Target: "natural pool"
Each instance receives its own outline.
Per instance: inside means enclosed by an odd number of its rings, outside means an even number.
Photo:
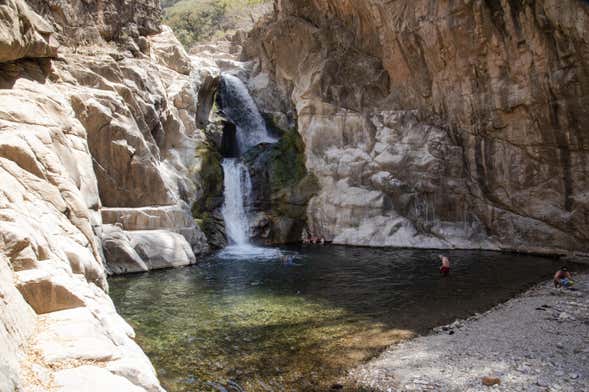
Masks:
[[[554,260],[538,257],[475,251],[451,251],[452,272],[449,278],[439,277],[437,256],[439,251],[374,249],[327,246],[282,249],[283,253],[296,255],[296,266],[284,266],[278,258],[212,257],[198,266],[110,278],[110,293],[119,311],[136,330],[139,342],[152,361],[164,386],[170,391],[267,391],[324,391],[344,377],[347,369],[372,357],[394,342],[428,330],[437,325],[483,311],[550,276],[559,265]]]

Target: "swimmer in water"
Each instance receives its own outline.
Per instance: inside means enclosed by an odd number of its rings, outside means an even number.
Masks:
[[[282,264],[285,266],[290,266],[295,265],[294,262],[294,257],[291,255],[284,255],[282,258]]]
[[[439,255],[440,258],[442,262],[442,264],[440,268],[440,273],[445,277],[449,275],[450,271],[450,262],[448,257],[441,255]]]

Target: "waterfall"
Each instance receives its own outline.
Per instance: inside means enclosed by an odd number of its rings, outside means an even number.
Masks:
[[[251,148],[262,143],[273,143],[277,141],[269,136],[265,122],[247,88],[243,82],[235,76],[230,74],[222,74],[219,92],[221,100],[223,113],[236,127],[236,137],[240,156]]]
[[[225,223],[227,237],[230,245],[234,245],[241,246],[249,244],[249,225],[245,205],[248,198],[251,193],[251,180],[246,166],[236,158],[227,158],[223,160],[225,199],[222,208],[222,213]]]
[[[224,158],[222,164],[224,175],[224,203],[221,210],[225,225],[229,246],[220,253],[220,257],[241,258],[273,258],[281,253],[276,250],[261,248],[250,245],[250,233],[247,206],[252,198],[252,188],[251,181],[247,166],[239,158]],[[238,78],[229,74],[222,74],[219,90],[223,115],[236,126],[235,141],[240,156],[251,148],[262,143],[274,143],[278,141],[269,136],[265,123],[254,101],[243,82]]]

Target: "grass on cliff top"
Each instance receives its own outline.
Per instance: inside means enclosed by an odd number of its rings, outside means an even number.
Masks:
[[[187,49],[199,43],[220,37],[236,30],[249,28],[263,12],[263,6],[271,3],[271,0],[162,0],[161,4],[164,11],[164,23],[170,26]]]

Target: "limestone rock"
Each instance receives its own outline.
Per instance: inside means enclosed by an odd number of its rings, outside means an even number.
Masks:
[[[41,314],[46,313],[83,306],[84,302],[80,296],[76,286],[71,283],[75,282],[64,275],[66,274],[54,273],[40,269],[33,269],[17,273],[17,287],[25,299],[37,314]]]
[[[0,329],[0,344],[3,348],[0,352],[0,391],[12,391],[16,389],[18,385],[22,385],[22,376],[19,364],[24,355],[22,348],[24,347],[28,337],[34,330],[36,323],[36,316],[34,310],[28,305],[24,299],[13,285],[13,278],[8,261],[4,256],[0,254],[0,325],[6,326]]]
[[[308,202],[317,190],[316,178],[308,173],[305,166],[304,147],[297,131],[289,131],[284,133],[279,142],[273,145],[261,145],[251,149],[245,154],[244,159],[249,171],[252,183],[252,199],[246,207],[258,213],[254,220],[250,218],[253,238],[265,244],[274,244],[295,243],[301,240],[306,221],[306,207]]]
[[[112,340],[102,332],[102,327],[99,322],[85,306],[80,308],[58,311],[49,314],[42,320],[48,325],[36,337],[36,346],[40,351],[46,363],[58,363],[62,361],[71,359],[103,362],[111,360],[115,354],[115,346]]]
[[[164,392],[163,388],[161,387],[154,371],[148,372],[138,370],[137,363],[142,357],[144,360],[143,366],[148,367],[152,367],[148,360],[146,360],[145,356],[141,355],[141,357],[137,357],[132,359],[123,359],[109,362],[108,369],[113,374],[126,378],[136,385],[140,385],[145,391],[152,392]],[[136,350],[142,355],[142,352],[140,347],[136,345]]]
[[[149,39],[152,57],[155,61],[161,62],[161,64],[181,74],[188,75],[192,70],[192,65],[191,61],[183,47],[179,42],[172,31],[168,26],[163,26],[161,34],[150,36]]]
[[[196,263],[196,259],[189,244],[182,235],[163,230],[143,230],[141,231],[131,231],[126,233],[130,238],[136,252],[150,269],[167,268],[187,265]]]
[[[28,4],[23,0],[9,0],[4,2],[0,6],[0,63],[14,60],[26,57],[56,57],[59,44],[53,36],[54,30],[52,26],[30,8]]]
[[[115,375],[102,367],[85,365],[77,368],[61,370],[55,374],[55,384],[58,391],[63,392],[76,392],[80,391],[97,392],[107,391],[108,390],[126,392],[143,392],[144,389],[132,384],[128,379]]]
[[[128,235],[120,227],[112,225],[104,225],[102,228],[101,238],[103,248],[110,272],[116,274],[138,272],[144,272],[150,269],[143,260],[137,253],[134,248]]]
[[[173,206],[130,208],[103,208],[101,211],[104,224],[119,225],[124,231],[145,230],[151,230],[164,229],[175,232],[184,236],[191,246],[196,255],[204,254],[208,250],[206,240],[202,232],[195,226],[195,222],[187,206],[177,205],[179,206]]]
[[[116,0],[112,1],[106,0],[81,0],[48,2],[44,0],[28,0],[27,2],[41,15],[47,20],[54,24],[59,34],[59,39],[68,46],[94,44],[98,44],[104,41],[121,41],[126,37],[136,38],[142,35],[154,34],[160,32],[161,12],[159,0],[136,0],[132,1]]]
[[[263,113],[296,113],[298,128],[305,143],[306,167],[320,179],[321,191],[311,202],[308,212],[310,229],[316,234],[348,244],[413,246],[415,242],[428,246],[436,243],[445,247],[488,248],[550,253],[587,252],[587,208],[587,154],[583,147],[583,125],[589,121],[583,104],[589,95],[587,41],[589,14],[587,2],[550,0],[535,4],[508,1],[438,2],[430,0],[370,1],[278,0],[273,16],[258,24],[244,45],[244,58],[256,61],[249,86]],[[347,191],[353,199],[358,191],[370,197],[368,205],[358,209],[334,191]],[[387,231],[379,233],[366,225],[371,216],[387,226]],[[402,223],[406,235],[398,235],[397,221]],[[348,184],[346,189],[337,188],[342,179]],[[412,232],[421,239],[409,241]]]
[[[111,225],[103,225],[102,241],[110,272],[116,274],[132,272],[144,272],[152,269],[177,267],[196,263],[196,258],[192,249],[185,237],[177,233],[165,230],[142,230],[124,231],[120,227]]]
[[[51,2],[10,0],[0,5],[0,218],[0,340],[0,390],[19,390],[28,387],[51,391],[53,378],[62,390],[103,389],[163,391],[151,363],[133,339],[134,331],[118,314],[107,293],[105,255],[122,265],[120,272],[134,268],[138,270],[194,263],[196,254],[207,252],[206,239],[188,213],[201,187],[195,172],[199,162],[195,152],[205,138],[195,123],[196,104],[195,83],[185,66],[183,75],[175,70],[183,59],[173,57],[184,52],[171,34],[159,36],[152,52],[146,35],[159,32],[160,9],[157,0]],[[116,227],[105,237],[101,211],[102,207],[132,211],[143,208],[163,209],[159,219],[136,219],[136,229],[146,224],[151,230],[131,234]],[[53,31],[62,44],[59,61],[40,58],[56,56]],[[103,367],[87,366],[97,360]],[[154,236],[158,249],[149,244]],[[23,380],[22,373],[33,379]]]

